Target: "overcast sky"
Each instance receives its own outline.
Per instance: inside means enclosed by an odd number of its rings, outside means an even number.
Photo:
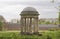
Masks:
[[[40,13],[39,18],[57,18],[58,16],[58,9],[54,8],[57,7],[60,5],[60,0],[55,0],[55,3],[54,4],[50,2],[52,0],[0,0],[0,15],[1,15],[8,21],[12,19],[15,19],[20,18],[19,14],[20,14],[22,10],[26,7],[32,7],[36,8],[36,9],[39,13],[39,15]]]

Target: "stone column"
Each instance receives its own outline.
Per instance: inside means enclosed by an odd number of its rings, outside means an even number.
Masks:
[[[26,31],[27,33],[27,28],[28,30],[27,25],[27,17],[26,19],[26,27],[25,25],[26,29],[25,27]]]
[[[36,32],[40,31],[39,30],[38,23],[38,16],[36,19]]]
[[[22,16],[20,21],[21,21],[20,25],[21,23],[21,34],[23,31],[23,19]]]
[[[27,25],[26,23],[27,27],[26,30],[27,28],[27,33],[29,33],[29,18],[27,18]]]
[[[35,21],[36,23],[35,17],[33,21],[34,23],[34,29],[33,33],[35,33],[35,31],[36,27],[35,29],[36,24]]]
[[[25,33],[26,31],[26,17],[25,19]]]
[[[30,18],[27,18],[27,26],[28,30],[27,30],[29,34],[30,30],[28,29],[30,29],[29,25],[30,27]]]
[[[35,17],[34,20],[34,33],[37,33],[38,31],[38,17]]]
[[[32,18],[30,18],[30,23],[29,30],[31,34],[32,31]]]

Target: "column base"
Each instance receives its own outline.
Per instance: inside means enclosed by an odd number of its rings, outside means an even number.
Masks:
[[[38,32],[33,32],[33,34],[38,35],[40,33]]]
[[[42,36],[42,33],[36,32],[32,33],[35,35]]]
[[[22,35],[32,35],[34,33],[26,32],[21,32]]]
[[[42,36],[42,33],[36,32],[31,33],[29,32],[21,32],[21,35],[35,35]]]
[[[24,32],[19,32],[22,34],[24,34]]]

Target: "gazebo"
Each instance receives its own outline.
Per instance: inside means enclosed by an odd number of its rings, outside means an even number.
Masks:
[[[23,34],[24,33],[25,34],[30,33],[28,34],[34,33],[38,33],[39,28],[38,25],[38,17],[39,13],[38,12],[35,8],[31,7],[28,7],[24,8],[20,15],[21,15],[21,21],[20,19],[21,25],[21,33]]]

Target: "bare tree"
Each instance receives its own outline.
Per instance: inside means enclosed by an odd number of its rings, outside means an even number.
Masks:
[[[58,9],[59,16],[58,17],[59,25],[60,27],[60,5],[57,6],[59,7],[55,6],[56,9]],[[52,0],[51,3],[55,4],[55,0]],[[56,1],[57,1],[58,0],[56,0]]]

